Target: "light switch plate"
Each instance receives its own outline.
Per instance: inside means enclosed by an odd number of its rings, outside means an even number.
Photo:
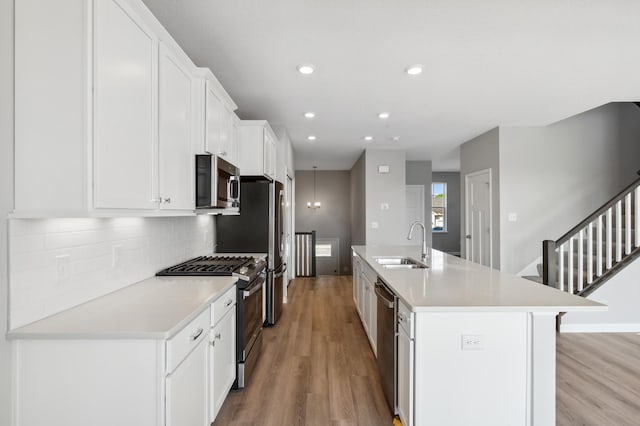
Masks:
[[[378,173],[383,174],[387,174],[390,172],[390,168],[389,165],[379,165],[378,168]]]
[[[381,203],[381,210],[389,210],[389,204],[387,203]]]
[[[372,229],[378,229],[379,225],[378,222],[372,222],[371,225]]]

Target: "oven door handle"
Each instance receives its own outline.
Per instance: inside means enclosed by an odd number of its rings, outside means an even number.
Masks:
[[[260,278],[262,279],[258,279],[256,283],[254,284],[249,288],[244,290],[243,293],[243,299],[245,299],[250,296],[254,294],[258,291],[262,290],[262,285],[265,281],[264,278]]]

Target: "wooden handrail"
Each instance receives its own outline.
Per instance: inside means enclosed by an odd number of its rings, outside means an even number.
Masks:
[[[627,194],[640,185],[640,178],[638,178],[613,197],[606,203],[566,233],[555,242],[556,246],[560,246],[571,238],[581,229],[585,227],[599,216],[605,212],[619,201],[623,199]],[[636,172],[640,175],[640,171]]]

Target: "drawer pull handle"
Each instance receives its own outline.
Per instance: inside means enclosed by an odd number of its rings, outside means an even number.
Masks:
[[[234,302],[232,301],[234,300],[230,299],[226,302],[225,307],[231,306],[230,305]]]
[[[199,328],[194,334],[190,336],[191,340],[197,340],[203,332],[203,328]]]

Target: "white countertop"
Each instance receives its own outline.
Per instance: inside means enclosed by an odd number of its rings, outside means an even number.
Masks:
[[[590,311],[603,311],[608,309],[605,305],[509,274],[490,268],[432,249],[427,269],[386,269],[375,261],[375,257],[391,257],[404,256],[420,260],[420,248],[413,246],[352,246],[355,252],[370,265],[379,277],[415,312],[494,312],[503,311],[549,312]]]
[[[165,339],[171,337],[183,328],[213,302],[235,284],[238,278],[232,277],[153,277],[43,319],[11,331],[6,334],[8,339]]]

